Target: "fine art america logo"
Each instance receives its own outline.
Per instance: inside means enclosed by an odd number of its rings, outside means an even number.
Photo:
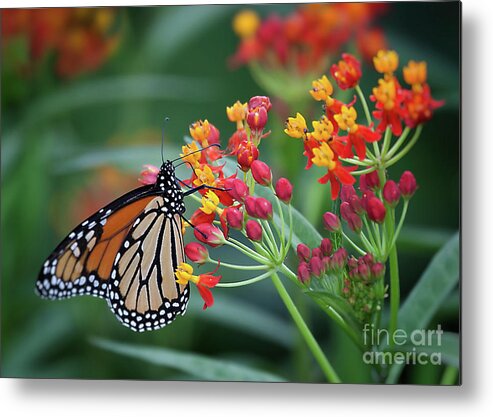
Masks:
[[[368,350],[363,353],[363,361],[368,364],[393,365],[391,364],[424,365],[428,364],[437,365],[441,365],[442,359],[440,349],[442,339],[443,331],[440,324],[438,324],[436,330],[431,329],[416,329],[410,332],[403,329],[397,329],[392,333],[385,329],[376,329],[373,324],[365,324],[363,331],[363,341]],[[380,347],[380,350],[374,350],[370,347]],[[384,348],[390,346],[394,346],[388,350]]]

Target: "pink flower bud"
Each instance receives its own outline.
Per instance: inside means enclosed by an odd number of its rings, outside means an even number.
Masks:
[[[350,229],[358,233],[362,230],[362,221],[359,215],[355,213],[348,202],[343,202],[340,206],[341,217],[346,221]]]
[[[272,208],[272,204],[267,199],[260,197],[259,197],[255,199],[255,207],[254,212],[255,210],[256,215],[255,217],[266,220],[270,220],[272,217],[273,210]]]
[[[353,186],[351,185],[343,185],[341,189],[341,195],[340,193],[341,201],[343,202],[347,202],[349,201],[351,196],[355,195],[356,197],[356,192]]]
[[[368,201],[366,210],[367,210],[368,217],[370,220],[378,223],[382,223],[385,219],[386,211],[385,207],[383,203],[379,198],[375,197],[371,197]]]
[[[210,144],[219,144],[220,142],[220,133],[218,129],[211,123],[209,123],[210,131],[210,132],[207,138],[207,142]]]
[[[361,279],[366,280],[370,277],[370,269],[368,265],[364,263],[358,266],[358,275],[359,275]]]
[[[261,226],[257,221],[253,220],[248,220],[245,227],[247,235],[248,238],[253,241],[261,241],[262,239],[262,230]]]
[[[243,141],[239,146],[237,154],[237,160],[241,170],[245,172],[249,171],[253,161],[258,159],[259,153],[258,149],[253,143],[248,141]]]
[[[323,255],[328,256],[331,254],[332,250],[332,244],[329,238],[323,238],[320,245],[320,249]]]
[[[248,215],[252,217],[257,217],[256,207],[256,202],[257,198],[252,196],[247,196],[244,202],[245,208]]]
[[[311,256],[311,252],[310,248],[306,245],[302,243],[299,243],[297,247],[297,255],[300,261],[307,261],[309,260]]]
[[[405,171],[402,175],[399,182],[399,188],[403,198],[408,199],[412,197],[415,192],[417,188],[417,185],[416,180],[414,176],[411,171]]]
[[[313,275],[317,277],[320,277],[324,271],[324,264],[321,258],[315,256],[310,259],[309,264],[310,270]]]
[[[244,202],[245,198],[249,195],[249,191],[248,187],[242,180],[236,178],[225,180],[225,188],[229,191],[227,191],[230,196],[234,199],[239,202]]]
[[[269,97],[265,96],[253,96],[249,101],[248,105],[248,109],[252,109],[260,107],[264,107],[268,112],[271,109],[272,105],[270,100]]]
[[[321,259],[323,258],[323,254],[320,247],[317,247],[312,250],[312,257],[317,257]]]
[[[374,257],[372,253],[366,253],[365,255],[360,258],[361,263],[373,264],[374,262]]]
[[[336,251],[334,253],[331,257],[331,260],[330,265],[331,269],[339,270],[343,268],[346,262],[347,258],[348,255],[346,250],[345,249],[341,247]]]
[[[325,229],[326,229],[330,232],[337,232],[340,230],[341,226],[340,220],[334,213],[330,212],[325,212],[323,216],[323,222]]]
[[[275,186],[275,192],[277,197],[282,201],[287,204],[289,204],[292,198],[293,187],[291,183],[288,179],[284,178],[280,177],[282,178],[279,178]]]
[[[262,107],[257,107],[252,109],[248,111],[246,120],[248,125],[252,131],[257,132],[262,131],[267,123],[268,117],[267,111],[265,107],[261,106]]]
[[[360,215],[364,212],[364,209],[362,205],[361,199],[355,194],[350,196],[349,197],[348,201],[350,205],[354,212]]]
[[[243,225],[243,214],[238,208],[234,207],[230,207],[225,209],[226,213],[226,219],[228,224],[231,228],[239,230],[242,229]]]
[[[297,272],[297,276],[299,281],[304,284],[310,280],[310,270],[309,265],[305,262],[301,262],[298,266]]]
[[[142,167],[145,168],[141,171],[140,176],[138,180],[141,184],[148,185],[155,184],[160,170],[159,168],[155,166],[150,164],[147,164]]]
[[[272,181],[272,173],[270,168],[265,162],[258,160],[254,160],[251,165],[251,172],[255,181],[260,185],[265,186],[270,185]]]
[[[184,250],[187,258],[196,263],[201,264],[205,263],[209,258],[209,254],[207,248],[197,242],[190,242],[185,246]]]
[[[399,201],[400,197],[401,194],[398,186],[394,181],[390,180],[388,180],[385,184],[383,188],[383,197],[387,204],[392,207],[396,207]]]
[[[370,198],[375,197],[375,195],[371,190],[367,189],[362,194],[361,200],[361,204],[364,210],[367,211],[367,205]]]
[[[385,265],[379,262],[374,264],[371,267],[371,273],[373,277],[377,279],[383,277],[385,270]]]
[[[216,247],[221,245],[225,243],[225,238],[223,232],[217,227],[212,224],[208,223],[202,223],[194,226],[194,235],[199,241],[207,244],[212,247]]]
[[[371,172],[362,176],[363,177],[364,176],[364,182],[369,189],[375,190],[379,188],[380,186],[380,180],[377,171],[373,171]]]

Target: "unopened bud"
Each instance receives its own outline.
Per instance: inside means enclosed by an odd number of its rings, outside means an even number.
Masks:
[[[279,178],[275,186],[275,192],[277,197],[282,201],[287,204],[289,204],[291,200],[292,197],[293,187],[290,181],[285,178]]]
[[[249,219],[251,220],[248,220],[245,227],[247,236],[250,240],[255,241],[261,241],[262,239],[262,230],[261,226],[257,221],[253,220]]]
[[[414,176],[411,171],[405,171],[402,175],[399,182],[399,188],[403,198],[408,199],[412,197],[415,192],[417,188],[417,185],[416,180]]]
[[[242,229],[243,225],[243,214],[238,208],[234,207],[230,207],[225,209],[226,211],[226,219],[228,224],[231,228],[239,230]]]
[[[366,211],[367,209],[368,218],[372,221],[379,223],[381,223],[385,220],[386,211],[385,207],[383,203],[378,197],[373,197],[368,200]]]
[[[194,235],[199,241],[207,244],[212,247],[215,247],[224,244],[225,238],[223,232],[217,227],[209,223],[202,223],[195,226],[194,231]]]
[[[305,262],[301,262],[298,266],[297,272],[297,276],[300,282],[304,284],[305,283],[309,282],[310,278],[310,270],[309,265]]]
[[[325,229],[326,229],[330,232],[337,232],[340,230],[341,226],[340,220],[338,216],[331,212],[325,212],[323,216],[323,222]]]
[[[317,277],[319,277],[323,274],[324,270],[324,264],[321,258],[316,256],[315,256],[310,259],[309,264],[310,270],[313,275]]]
[[[390,180],[388,180],[385,184],[383,188],[383,197],[387,204],[392,207],[394,208],[398,204],[400,197],[401,193],[398,186],[394,181]]]
[[[380,186],[380,180],[378,174],[378,170],[377,172],[376,170],[369,173],[362,175],[366,178],[364,178],[364,182],[369,189],[375,190],[379,188]]]
[[[310,248],[306,245],[302,243],[299,243],[297,247],[297,255],[300,261],[307,261],[309,260],[311,256],[311,252]]]
[[[197,242],[190,242],[185,246],[184,250],[187,258],[196,263],[201,264],[205,263],[209,258],[209,254],[207,248]]]
[[[234,199],[239,202],[243,202],[249,194],[249,188],[242,180],[235,178],[232,179],[228,179],[225,183],[225,187],[229,195]]]
[[[272,205],[267,199],[260,197],[259,197],[255,199],[255,209],[256,217],[265,220],[270,220],[272,217],[273,212]]]
[[[257,159],[252,162],[251,167],[251,172],[254,179],[259,185],[266,186],[272,183],[272,173],[270,167],[264,162]]]
[[[324,256],[328,256],[331,254],[332,250],[332,244],[329,238],[323,238],[320,245],[320,249],[322,253]]]

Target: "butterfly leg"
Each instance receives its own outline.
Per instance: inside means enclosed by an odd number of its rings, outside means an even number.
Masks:
[[[184,221],[195,230],[196,230],[196,226],[191,223],[188,219],[181,214],[180,215],[180,216],[182,219]],[[207,236],[202,232],[199,230],[197,230],[206,240]]]
[[[228,191],[229,189],[215,187],[206,185],[207,184],[203,184],[199,186],[198,186],[187,191],[183,193],[183,196],[187,196],[203,189],[217,190],[220,191]]]

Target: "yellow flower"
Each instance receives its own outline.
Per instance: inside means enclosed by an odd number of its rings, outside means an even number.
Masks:
[[[327,143],[328,142],[323,142],[318,148],[314,148],[313,151],[314,157],[311,159],[314,165],[322,167],[326,167],[330,170],[334,169],[336,164],[334,160],[334,154],[332,150]]]
[[[330,100],[330,96],[333,91],[332,85],[328,79],[324,74],[320,79],[312,81],[312,88],[309,92],[314,99],[318,101],[325,101]]]
[[[412,86],[413,90],[421,91],[421,86],[426,82],[427,78],[427,66],[425,61],[417,62],[413,60],[410,60],[407,66],[403,67],[403,76],[406,83]]]
[[[337,122],[340,129],[347,131],[351,133],[355,133],[358,129],[358,126],[356,122],[357,117],[357,113],[354,107],[348,107],[344,105],[341,108],[341,113],[334,115],[334,118]]]
[[[388,81],[383,79],[379,79],[378,83],[379,83],[378,87],[374,87],[372,91],[377,101],[383,104],[385,109],[390,110],[394,108],[396,95],[396,91],[395,84],[393,78]]]
[[[215,184],[215,178],[213,173],[211,169],[208,165],[203,165],[203,167],[201,168],[196,168],[195,171],[197,177],[193,182],[194,185],[199,186],[203,184],[210,186],[214,186]]]
[[[240,101],[236,101],[231,107],[226,107],[226,111],[228,119],[232,122],[237,122],[237,129],[243,128],[243,120],[245,120],[247,115],[247,103],[241,103]]]
[[[182,262],[177,268],[175,272],[176,282],[181,285],[185,285],[190,281],[197,283],[198,281],[198,276],[193,275],[193,267],[185,262]]]
[[[289,136],[295,138],[304,138],[306,135],[308,129],[307,128],[306,122],[303,116],[298,112],[295,117],[289,117],[286,123],[286,127],[283,131]]]
[[[398,55],[395,51],[379,50],[377,54],[373,59],[374,66],[377,72],[389,75],[393,73],[397,68],[399,63],[399,59]]]
[[[201,157],[197,143],[194,141],[190,144],[182,146],[182,152],[180,155],[183,161],[186,161],[190,163],[194,168],[198,166],[199,165],[199,161]]]
[[[254,11],[250,10],[243,10],[235,15],[233,22],[233,29],[236,34],[241,38],[249,38],[254,36],[260,24],[260,19]]]
[[[211,190],[209,190],[202,198],[202,207],[200,207],[200,210],[204,212],[206,214],[212,214],[216,210],[219,203],[219,199],[217,195]]]
[[[325,141],[329,140],[332,134],[334,129],[332,124],[330,120],[325,115],[318,121],[312,121],[312,125],[314,130],[311,134],[313,138],[319,141]]]
[[[190,134],[192,138],[196,140],[200,143],[202,147],[208,146],[207,140],[210,134],[210,126],[208,120],[200,120],[191,124],[189,128]]]

